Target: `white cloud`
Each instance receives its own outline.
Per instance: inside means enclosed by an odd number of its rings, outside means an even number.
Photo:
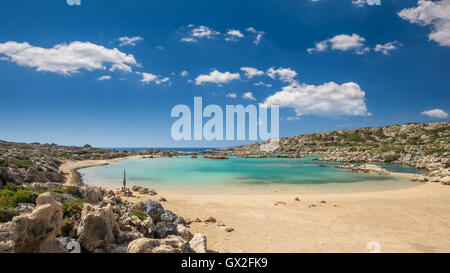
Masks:
[[[158,85],[169,81],[169,77],[167,77],[161,78],[160,76],[149,73],[143,72],[137,72],[135,73],[141,76],[142,76],[141,82],[145,83],[143,84],[149,84],[147,83],[153,82]]]
[[[293,82],[294,78],[297,76],[297,72],[289,68],[283,68],[281,67],[277,69],[274,69],[274,67],[270,67],[267,71],[267,74],[270,78],[275,79],[278,77],[281,81],[288,82]]]
[[[267,82],[267,84],[261,81],[254,83],[254,86],[259,86],[272,87],[272,84],[268,84]]]
[[[232,98],[237,98],[237,94],[235,93],[229,93],[225,95],[227,96],[225,97]]]
[[[82,42],[76,41],[69,44],[64,43],[56,45],[51,48],[45,48],[33,46],[26,42],[20,43],[12,41],[4,43],[0,43],[0,54],[6,55],[9,61],[16,63],[19,65],[30,67],[35,67],[37,71],[45,71],[68,75],[79,72],[79,70],[84,69],[91,71],[95,69],[106,69],[106,64],[111,64],[110,71],[119,70],[131,72],[131,66],[138,65],[133,55],[124,53],[115,48],[109,49],[99,45],[93,44],[89,42]]]
[[[252,100],[256,100],[256,98],[254,97],[252,92],[245,92],[242,96],[243,99]]]
[[[206,75],[202,74],[198,76],[195,80],[195,84],[197,85],[201,85],[202,83],[209,82],[218,84],[227,83],[233,80],[241,79],[239,73],[232,73],[228,72],[228,71],[223,73],[216,70],[215,70]]]
[[[231,29],[227,31],[227,37],[225,37],[226,42],[227,41],[231,41],[232,42],[237,41],[245,36],[238,30],[235,30]]]
[[[290,116],[285,119],[288,121],[292,121],[301,119],[297,116]]]
[[[109,75],[105,75],[100,77],[97,79],[101,81],[106,80],[110,80],[112,77]]]
[[[426,115],[430,117],[437,118],[447,118],[448,116],[448,115],[444,110],[440,109],[432,109],[434,110],[429,110],[421,112],[422,115]]]
[[[190,42],[194,43],[198,41],[197,40],[191,37],[184,37],[180,40],[183,42]]]
[[[157,48],[156,49],[160,50],[164,50],[164,47],[160,45],[159,45],[155,47]]]
[[[256,36],[253,42],[258,46],[261,41],[263,37],[266,33],[265,31],[259,31],[252,27],[249,27],[245,30],[248,32],[250,32],[256,34]]]
[[[118,38],[118,41],[122,43],[119,44],[119,46],[125,46],[129,45],[131,46],[135,46],[137,41],[139,41],[143,40],[143,38],[139,36],[131,37],[127,37],[126,36]]]
[[[344,34],[337,35],[329,39],[324,40],[316,43],[314,48],[307,48],[308,53],[319,52],[326,51],[329,47],[333,50],[339,50],[343,51],[354,50],[358,54],[363,54],[369,51],[371,49],[364,46],[365,38],[361,37],[357,34],[353,33],[355,34],[350,35]]]
[[[188,76],[189,72],[185,70],[184,70],[179,74],[184,77]]]
[[[200,39],[211,39],[215,37],[221,33],[219,32],[218,32],[206,26],[201,26],[195,27],[197,26],[191,24],[187,26],[188,30],[186,36],[181,39],[182,42],[196,42]]]
[[[389,51],[397,49],[399,44],[397,41],[392,41],[394,42],[390,42],[383,44],[377,44],[374,49],[374,51],[378,52],[382,52],[385,55],[389,55]]]
[[[401,10],[398,14],[401,18],[408,21],[412,23],[418,24],[422,26],[430,26],[431,32],[429,35],[429,39],[437,42],[442,46],[450,46],[450,0],[432,1],[419,0],[416,7],[408,8]]]
[[[263,105],[280,105],[280,107],[289,107],[294,109],[297,116],[306,115],[310,114],[315,115],[332,117],[345,116],[365,116],[369,115],[365,102],[365,93],[358,84],[351,82],[340,84],[329,82],[318,86],[302,84],[295,81],[289,85],[284,87],[279,91],[265,99]]]
[[[245,72],[246,77],[250,79],[251,78],[256,77],[254,76],[259,76],[264,75],[264,72],[255,68],[249,67],[241,67],[240,70]]]

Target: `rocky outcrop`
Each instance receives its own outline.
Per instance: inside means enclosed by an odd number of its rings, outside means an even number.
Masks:
[[[11,236],[9,241],[11,241],[13,246],[13,252],[30,253],[62,253],[66,252],[65,250],[56,238],[56,236],[59,230],[63,225],[63,217],[61,205],[55,201],[51,193],[47,192],[39,195],[36,201],[36,207],[31,213],[27,213],[14,217],[10,226]]]
[[[171,235],[164,239],[140,238],[129,243],[127,250],[127,253],[188,253],[188,242],[180,236]]]
[[[103,207],[88,204],[84,204],[81,216],[81,220],[77,230],[78,240],[83,248],[91,252],[110,252],[114,247],[115,238],[120,232],[118,224],[116,222],[110,205]]]
[[[384,168],[376,165],[370,164],[354,165],[356,164],[346,164],[342,165],[337,165],[334,167],[342,169],[347,169],[358,172],[371,173],[385,175],[389,174],[389,171],[388,171]]]

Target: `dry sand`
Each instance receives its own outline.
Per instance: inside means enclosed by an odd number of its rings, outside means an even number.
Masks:
[[[215,223],[194,223],[190,225],[193,232],[201,232],[208,237],[208,248],[213,251],[224,252],[369,252],[376,249],[367,246],[379,246],[380,252],[450,252],[450,186],[430,182],[418,184],[414,187],[384,191],[350,193],[292,194],[280,193],[247,195],[249,194],[190,194],[162,192],[155,196],[138,195],[127,199],[134,202],[150,199],[157,200],[162,196],[168,200],[162,206],[187,219],[204,219],[211,216],[235,230],[229,233]],[[108,164],[108,160],[91,162],[86,161],[63,165],[71,174],[75,168],[96,165]],[[294,197],[299,197],[301,201],[295,201]]]

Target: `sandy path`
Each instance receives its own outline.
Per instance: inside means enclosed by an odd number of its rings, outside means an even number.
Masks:
[[[150,199],[157,200],[162,196],[168,200],[162,203],[164,207],[185,218],[202,219],[212,216],[229,227],[235,228],[233,232],[226,232],[216,224],[191,223],[192,232],[201,232],[207,236],[209,249],[221,252],[370,252],[366,248],[368,243],[374,241],[379,243],[381,252],[450,252],[450,186],[445,186],[438,183],[419,183],[414,187],[384,191],[349,193],[329,193],[299,194],[295,193],[239,194],[194,194],[162,192],[155,196],[145,196],[139,195],[127,199],[134,202]],[[67,162],[61,168],[69,172],[69,184],[79,182],[75,170],[87,166],[108,164],[116,161],[96,161]],[[273,205],[279,201],[287,204]],[[301,201],[294,201],[294,197],[299,197]],[[323,199],[327,203],[320,203]],[[313,203],[317,207],[310,207]]]

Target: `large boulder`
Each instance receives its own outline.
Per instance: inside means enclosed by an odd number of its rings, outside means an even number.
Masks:
[[[81,220],[77,230],[77,234],[80,242],[83,248],[91,252],[110,252],[114,247],[115,238],[120,232],[118,225],[116,222],[110,205],[103,207],[88,204],[84,204],[81,216]]]
[[[164,210],[166,211],[160,216],[160,221],[163,222],[167,222],[181,224],[186,224],[185,220],[181,217],[178,216],[172,212],[168,210]]]
[[[187,241],[182,238],[182,237],[170,235],[167,239],[159,239],[141,238],[130,242],[127,249],[127,253],[185,253],[189,250],[187,249],[188,245]]]
[[[200,233],[196,233],[193,238],[189,241],[188,248],[190,252],[197,253],[206,253],[207,251],[207,240],[206,236]]]
[[[145,203],[144,207],[144,211],[151,217],[154,222],[158,222],[160,217],[165,211],[163,207],[159,202],[151,200],[147,200]]]
[[[62,253],[66,252],[59,242],[56,238],[57,233],[63,225],[63,214],[61,204],[57,203],[50,192],[40,194],[36,200],[36,208],[31,213],[27,213],[14,217],[12,221],[11,239],[14,243],[14,252],[37,253]]]
[[[154,230],[154,234],[155,238],[161,238],[159,239],[165,238],[170,235],[179,235],[177,227],[177,224],[168,222],[159,222],[155,225]]]

